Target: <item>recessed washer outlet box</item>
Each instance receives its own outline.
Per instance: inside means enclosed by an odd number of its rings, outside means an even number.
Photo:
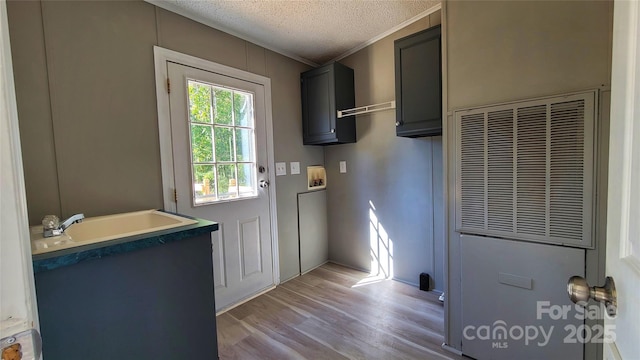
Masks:
[[[307,166],[308,186],[308,190],[313,190],[322,189],[326,188],[327,181],[325,168],[322,166]]]

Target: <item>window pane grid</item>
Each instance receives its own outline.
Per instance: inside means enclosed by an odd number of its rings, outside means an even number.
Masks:
[[[190,134],[191,163],[193,184],[193,204],[198,205],[248,197],[257,196],[257,185],[255,155],[255,137],[253,113],[253,94],[202,82],[188,80],[190,116],[188,122],[191,129]]]
[[[233,139],[233,143],[231,147],[234,155],[233,157],[234,161],[237,161],[238,159],[236,151],[236,138],[235,134],[236,134],[235,128],[231,130],[232,137]],[[238,165],[234,166],[235,174],[234,179],[236,179],[235,184],[235,192],[238,196],[239,194],[238,179]],[[232,111],[232,122],[235,126],[235,113],[236,112]],[[235,96],[232,96],[232,99],[235,99]],[[232,101],[232,108],[234,108],[233,103]]]
[[[254,162],[248,161],[227,161],[213,162],[209,162],[206,161],[202,162],[194,162],[191,164],[196,165],[214,165],[218,164],[223,165],[244,164],[255,164]]]
[[[217,167],[215,164],[215,160],[217,160],[216,148],[215,144],[216,134],[216,128],[212,124],[212,138],[211,143],[213,154],[213,158],[214,162],[213,164],[214,174],[216,181],[214,186],[214,190],[215,198],[211,201],[215,201],[215,199],[219,199],[218,188],[217,183],[218,185],[218,176]],[[214,96],[211,96],[212,105],[211,108],[212,109],[211,114],[211,123],[215,122],[214,121],[215,104],[213,104],[214,100]],[[194,205],[196,202],[195,190],[194,192]],[[210,201],[203,201],[204,204]],[[213,90],[212,93],[213,95]]]

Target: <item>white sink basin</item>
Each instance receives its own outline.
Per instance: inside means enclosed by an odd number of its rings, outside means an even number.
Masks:
[[[32,254],[40,254],[58,250],[102,242],[137,235],[189,225],[197,223],[195,220],[155,210],[142,211],[88,218],[79,223],[71,225],[62,235],[54,237],[44,238],[42,232],[42,226],[31,227]]]

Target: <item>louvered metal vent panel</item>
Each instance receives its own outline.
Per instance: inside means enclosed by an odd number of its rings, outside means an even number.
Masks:
[[[583,237],[584,173],[584,100],[552,104],[550,118],[550,200],[549,235],[555,237],[566,238],[578,240]]]
[[[463,116],[461,120],[460,133],[460,137],[465,145],[460,154],[460,165],[463,170],[460,178],[461,198],[462,209],[460,216],[462,224],[465,228],[481,230],[485,228],[485,127],[485,119],[484,114],[474,114],[476,115]]]
[[[523,240],[583,247],[592,247],[594,132],[597,95],[595,91],[577,94],[491,106],[456,112],[458,166],[456,183],[459,200],[456,204],[456,227],[463,233],[494,236]]]
[[[546,236],[546,171],[547,153],[546,149],[547,131],[547,105],[522,108],[517,110],[517,143],[516,196],[517,200],[516,204],[517,228],[518,233],[542,236]]]
[[[487,163],[487,229],[492,230],[514,233],[514,218],[513,214],[514,208],[514,180],[513,176],[514,172],[513,150],[514,142],[514,112],[511,108],[501,111],[489,112],[487,116],[487,126],[489,130],[487,136],[487,146],[488,150]]]

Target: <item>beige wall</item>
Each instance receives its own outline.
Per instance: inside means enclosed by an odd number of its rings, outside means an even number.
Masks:
[[[16,93],[20,123],[20,132],[25,176],[25,182],[30,224],[37,224],[45,214],[60,214],[61,210],[51,110],[43,27],[40,3],[35,1],[7,2]]]
[[[92,216],[149,208],[162,208],[162,197],[153,54],[152,46],[156,45],[269,77],[272,81],[272,90],[275,156],[278,161],[300,161],[302,166],[323,163],[323,148],[302,147],[299,76],[308,66],[227,34],[140,1],[8,1],[8,7],[12,52],[14,63],[30,223],[37,224],[45,214],[57,214],[65,217],[77,212]],[[276,178],[281,278],[285,279],[298,274],[298,241],[296,193],[306,190],[306,181],[301,175]]]
[[[482,105],[594,88],[610,83],[610,41],[611,22],[609,1],[450,1],[447,6],[449,11],[447,19],[448,77],[449,87],[448,98],[449,110],[477,105]]]
[[[370,220],[372,211],[384,230],[373,236],[388,234],[392,242],[393,273],[396,279],[414,284],[418,284],[420,272],[426,272],[435,278],[436,289],[443,289],[443,264],[444,214],[442,184],[442,137],[412,139],[395,136],[395,111],[384,111],[356,117],[357,133],[357,143],[331,146],[325,148],[325,163],[327,168],[330,259],[351,266],[368,270],[371,266]],[[362,106],[389,101],[395,99],[394,40],[441,23],[439,11],[388,36],[344,59],[339,61],[354,69],[356,106]],[[342,160],[347,161],[347,174],[339,174],[339,164]],[[378,254],[377,248],[379,244],[375,244],[373,251]]]
[[[457,109],[590,89],[601,89],[601,108],[608,108],[609,96],[613,1],[447,1],[444,8],[446,83],[448,90],[444,95],[448,103],[447,138],[448,229],[449,252],[448,261],[448,309],[447,340],[449,345],[459,349],[462,338],[460,275],[460,247],[459,234],[455,230],[455,168],[452,112]],[[602,272],[600,262],[604,253],[597,250],[587,251],[587,278],[596,279]],[[607,137],[608,115],[602,112],[600,137]],[[586,346],[586,356],[590,359],[600,352],[592,343]],[[606,185],[599,183],[599,193],[606,193]],[[604,241],[602,236],[595,241],[601,249]],[[598,157],[606,159],[602,152]],[[606,166],[600,169],[606,172]]]

